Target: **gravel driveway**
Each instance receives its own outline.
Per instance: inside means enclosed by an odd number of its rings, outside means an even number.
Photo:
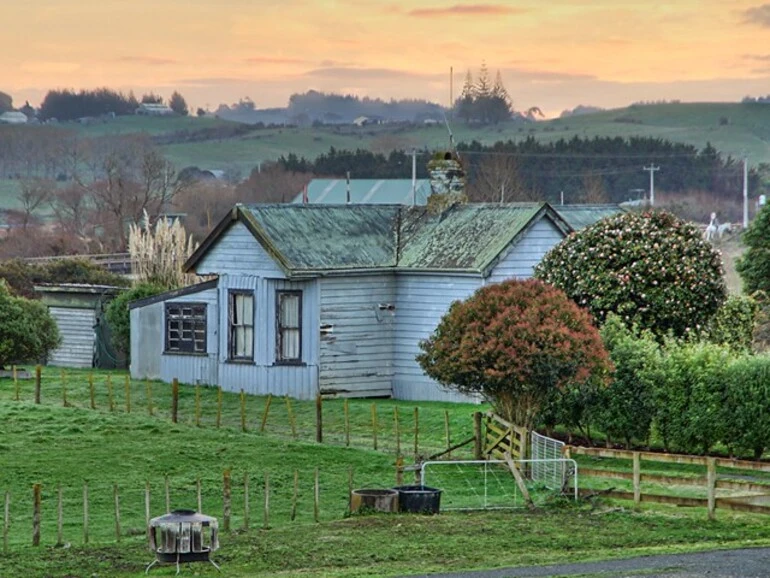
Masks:
[[[665,578],[694,578],[698,577],[719,578],[765,578],[770,576],[770,548],[748,548],[744,549],[713,551],[696,553],[648,556],[599,562],[593,562],[499,569],[493,570],[420,575],[431,578],[509,578],[570,576],[620,578],[624,577]]]

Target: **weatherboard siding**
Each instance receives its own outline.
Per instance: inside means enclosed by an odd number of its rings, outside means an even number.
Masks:
[[[94,327],[95,323],[95,311],[91,309],[81,309],[51,306],[47,309],[55,321],[62,339],[60,346],[49,354],[48,363],[55,366],[82,368],[91,368],[93,364],[95,337]]]
[[[219,306],[217,288],[212,288],[192,294],[171,298],[161,303],[163,316],[162,326],[165,333],[165,306],[169,303],[205,303],[207,307],[206,312],[207,331],[206,336],[206,355],[201,355],[162,353],[160,363],[160,379],[168,383],[176,377],[181,383],[215,385],[217,378],[217,350]],[[165,334],[162,335],[161,350],[165,349]]]
[[[219,239],[208,251],[195,268],[198,275],[235,275],[245,272],[262,277],[279,278],[285,278],[285,274],[276,262],[267,252],[242,222],[236,222],[223,233]]]
[[[514,278],[523,279],[532,277],[535,267],[542,259],[544,255],[564,238],[563,234],[548,217],[539,220],[508,248],[501,259],[492,270],[487,280],[488,283],[495,283]]]
[[[320,366],[319,381],[321,393],[328,396],[353,397],[368,397],[391,396],[394,372],[393,355],[393,338],[397,309],[393,308],[396,300],[396,288],[394,275],[325,278],[320,281],[320,326],[325,329],[320,341]]]
[[[419,342],[427,337],[434,331],[440,320],[455,300],[465,299],[482,285],[482,277],[441,275],[410,274],[397,276],[396,309],[396,322],[394,340],[394,363],[393,396],[398,399],[413,400],[465,402],[472,401],[468,397],[447,390],[425,375],[414,358],[420,353]]]
[[[286,395],[300,399],[313,399],[318,392],[318,285],[317,281],[295,282],[242,274],[238,275],[221,275],[219,282],[219,300],[222,305],[219,317],[218,356],[219,368],[218,383],[224,390],[234,392],[244,391],[254,395]],[[299,290],[303,291],[302,308],[302,365],[276,365],[276,294],[277,290]],[[254,358],[251,363],[228,360],[228,294],[231,289],[252,291],[254,295]]]

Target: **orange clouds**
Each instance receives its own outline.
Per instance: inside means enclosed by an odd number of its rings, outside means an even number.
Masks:
[[[447,7],[442,7],[413,9],[407,13],[411,16],[426,18],[431,18],[445,16],[493,16],[506,15],[526,12],[526,9],[516,8],[500,4],[476,4],[464,5],[459,4]]]

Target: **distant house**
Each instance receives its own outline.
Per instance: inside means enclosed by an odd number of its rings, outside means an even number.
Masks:
[[[298,193],[293,200],[294,203],[329,204],[347,204],[349,195],[349,203],[362,204],[378,204],[425,205],[431,192],[429,179],[417,179],[413,185],[412,179],[351,179],[348,186],[346,179],[312,179],[307,186],[307,195],[303,192]]]
[[[167,105],[158,103],[141,103],[134,113],[138,115],[155,116],[169,116],[175,114],[173,110]]]
[[[370,120],[368,117],[364,116],[359,116],[353,120],[353,124],[360,127],[370,124]]]
[[[0,124],[25,124],[28,122],[28,118],[23,112],[15,111],[8,111],[0,114]]]

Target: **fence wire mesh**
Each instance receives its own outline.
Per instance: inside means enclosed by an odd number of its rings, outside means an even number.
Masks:
[[[553,460],[562,460],[564,443],[533,431],[530,435],[530,456],[533,461],[531,468],[531,476],[532,480],[543,484],[550,489],[560,489],[565,487],[566,477],[565,465]]]

